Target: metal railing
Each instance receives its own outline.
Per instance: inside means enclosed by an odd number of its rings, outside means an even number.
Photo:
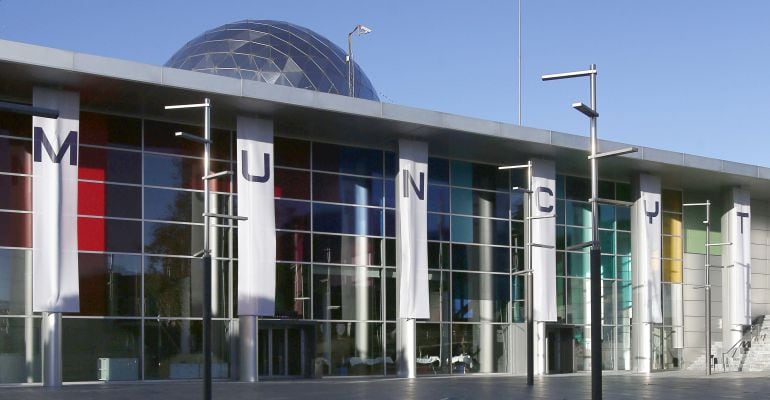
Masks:
[[[727,371],[730,360],[734,360],[738,353],[739,352],[744,355],[748,353],[753,343],[765,343],[767,338],[767,334],[761,331],[765,316],[759,316],[753,320],[751,325],[749,327],[745,328],[741,339],[735,343],[726,351],[721,354],[723,371]],[[742,359],[735,371],[740,371],[743,361]]]

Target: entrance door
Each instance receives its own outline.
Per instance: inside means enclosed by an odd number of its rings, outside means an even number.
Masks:
[[[574,335],[573,328],[557,326],[546,326],[547,350],[547,373],[551,374],[570,373],[574,372],[574,357],[573,353],[574,345]]]
[[[260,377],[298,377],[308,375],[307,366],[307,353],[308,347],[306,343],[305,333],[302,327],[267,327],[259,329],[259,351],[258,358]]]

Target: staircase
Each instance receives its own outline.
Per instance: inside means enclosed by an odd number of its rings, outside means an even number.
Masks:
[[[748,371],[753,372],[770,371],[770,316],[760,316],[752,321],[751,329],[746,329],[743,338],[728,349],[724,351],[722,342],[713,342],[712,347],[712,354],[718,361],[713,370],[714,373]],[[706,369],[706,359],[705,355],[701,355],[685,369],[693,371]]]
[[[735,344],[729,349],[722,353],[722,371],[745,371],[749,372],[770,371],[770,318],[765,318],[768,316],[760,316],[752,321],[751,329],[747,329],[741,341]]]

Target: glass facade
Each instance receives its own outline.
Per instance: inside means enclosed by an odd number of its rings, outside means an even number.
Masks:
[[[260,20],[244,20],[223,25],[205,32],[187,43],[166,62],[165,66],[231,77],[343,95],[349,95],[347,52],[324,37],[306,28],[282,21]],[[378,95],[368,78],[358,64],[354,62],[355,89],[355,97],[378,101]]]
[[[194,256],[203,237],[202,160],[199,147],[172,138],[175,131],[198,132],[201,127],[82,112],[79,177],[78,229],[81,311],[63,316],[64,381],[184,379],[201,377],[202,264]],[[309,375],[309,359],[321,364],[325,375],[384,375],[396,373],[396,294],[395,183],[398,155],[392,151],[292,139],[293,133],[280,127],[275,137],[276,275],[276,317],[263,320],[267,328],[261,329],[259,368],[261,375]],[[524,269],[524,195],[510,188],[527,186],[523,171],[498,171],[496,166],[434,157],[429,159],[428,200],[428,231],[430,319],[416,323],[417,374],[512,373],[514,324],[525,321],[523,277],[512,274]],[[31,118],[0,112],[0,266],[0,382],[40,382],[40,315],[31,311]],[[561,360],[549,360],[552,372],[580,371],[590,367],[589,259],[587,251],[566,251],[567,246],[591,240],[590,183],[584,178],[559,174],[556,181],[557,301],[558,322],[546,324],[551,353],[559,342]],[[599,218],[602,253],[603,328],[603,368],[627,371],[631,365],[631,215],[629,207],[601,205]],[[683,229],[682,192],[663,192],[663,240],[664,324],[655,328],[653,348],[658,370],[681,366]],[[217,219],[210,233],[214,258],[212,273],[214,377],[229,377],[237,320],[237,226]],[[213,129],[212,171],[235,170],[234,131]],[[238,204],[234,184],[227,179],[211,182],[211,204],[217,214],[235,213]],[[600,197],[630,202],[632,192],[628,183],[601,181]]]
[[[590,262],[588,249],[566,251],[567,247],[591,240],[591,229],[590,180],[580,177],[557,175],[557,235],[557,311],[558,321],[552,329],[562,348],[567,347],[569,351],[559,351],[569,360],[559,360],[560,372],[590,370]],[[601,249],[602,289],[602,324],[603,328],[602,357],[603,368],[610,370],[627,370],[631,368],[631,314],[632,296],[631,273],[631,211],[629,207],[601,204],[599,208],[599,237]],[[599,198],[631,202],[631,189],[628,183],[599,181]],[[572,366],[563,367],[565,362],[573,361]]]

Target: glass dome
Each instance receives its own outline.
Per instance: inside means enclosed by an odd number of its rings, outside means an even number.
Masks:
[[[344,95],[348,95],[348,67],[346,61],[346,52],[322,36],[308,29],[287,22],[266,20],[245,20],[223,25],[203,33],[186,44],[167,61],[164,66],[232,77]],[[378,101],[379,99],[373,86],[360,67],[355,64],[355,97]]]

